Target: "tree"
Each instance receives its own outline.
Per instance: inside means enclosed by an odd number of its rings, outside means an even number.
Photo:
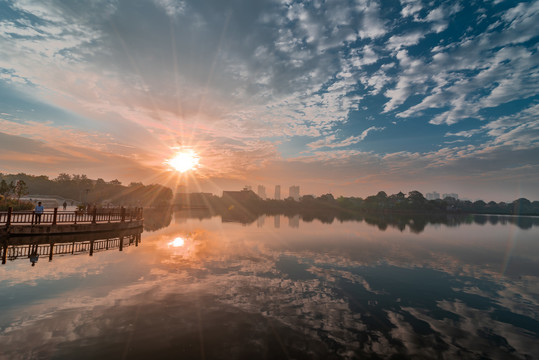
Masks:
[[[3,178],[0,183],[0,195],[6,196],[6,198],[9,194],[9,186],[5,180]]]
[[[71,181],[71,176],[69,174],[65,173],[60,173],[57,178],[54,179],[54,181],[62,183],[63,182],[67,182]]]
[[[17,201],[20,202],[21,195],[22,196],[28,194],[28,187],[24,181],[25,180],[18,180],[15,185],[14,189],[14,193],[17,197]]]
[[[473,203],[474,212],[475,211],[481,211],[485,209],[486,203],[482,200],[478,200]]]
[[[517,215],[520,214],[524,214],[531,213],[532,211],[532,202],[525,198],[520,198],[512,202],[513,213]]]
[[[313,203],[315,199],[316,198],[312,195],[304,195],[300,197],[300,202],[305,203]]]
[[[425,204],[427,200],[425,198],[421,192],[417,191],[413,190],[415,191],[410,191],[408,195],[408,201],[414,206],[420,206]]]
[[[386,192],[382,191],[379,191],[376,196],[378,200],[385,201],[387,199],[387,195]]]
[[[7,198],[13,193],[14,193],[15,186],[12,181],[8,184],[3,178],[2,181],[0,183],[0,195],[2,195]]]
[[[324,194],[319,197],[318,196],[318,200],[325,202],[331,203],[335,202],[334,196],[330,193],[326,194]]]

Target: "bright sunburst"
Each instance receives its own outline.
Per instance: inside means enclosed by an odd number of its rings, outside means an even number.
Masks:
[[[199,162],[199,158],[197,154],[192,150],[182,150],[176,154],[173,158],[167,160],[166,163],[172,168],[177,171],[182,173],[193,169],[197,166]]]

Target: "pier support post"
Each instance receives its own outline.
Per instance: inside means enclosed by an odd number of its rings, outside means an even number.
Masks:
[[[53,255],[54,243],[52,242],[50,243],[49,254],[49,262],[52,261],[53,257]]]
[[[97,208],[95,207],[93,208],[92,219],[92,224],[96,224],[96,222]]]
[[[125,222],[126,210],[122,205],[121,210],[121,222]]]
[[[8,207],[8,211],[6,223],[6,228],[8,228],[10,226],[12,214],[13,209],[12,207]]]
[[[53,218],[52,225],[56,225],[57,223],[57,215],[58,209],[56,206],[54,209]]]
[[[2,248],[2,264],[6,264],[7,255],[8,249],[8,241],[7,239],[3,241]]]

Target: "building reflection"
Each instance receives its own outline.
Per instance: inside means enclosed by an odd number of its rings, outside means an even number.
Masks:
[[[274,218],[274,228],[280,228],[280,215],[275,215]]]
[[[264,226],[265,222],[266,215],[261,215],[257,220],[257,227],[259,227],[259,228]]]
[[[41,259],[46,258],[51,262],[55,255],[77,255],[83,253],[88,253],[92,257],[94,252],[111,250],[116,249],[122,251],[124,247],[133,245],[138,246],[141,241],[142,227],[140,228],[120,231],[76,234],[26,236],[8,237],[1,239],[1,252],[2,264],[6,264],[7,260],[28,259],[33,267]]]
[[[289,227],[294,228],[299,228],[300,215],[295,215],[291,217],[289,217]]]

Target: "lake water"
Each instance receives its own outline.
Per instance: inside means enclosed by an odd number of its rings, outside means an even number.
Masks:
[[[304,221],[298,216],[263,216],[257,219],[241,219],[178,212],[174,214],[148,215],[147,231],[142,232],[141,244],[88,253],[57,255],[50,261],[43,255],[33,268],[28,258],[23,256],[0,266],[0,359],[169,359],[348,359],[361,358],[528,359],[539,358],[539,219],[485,216],[459,218],[443,217],[433,221],[423,218],[372,218],[346,221],[331,219]]]

